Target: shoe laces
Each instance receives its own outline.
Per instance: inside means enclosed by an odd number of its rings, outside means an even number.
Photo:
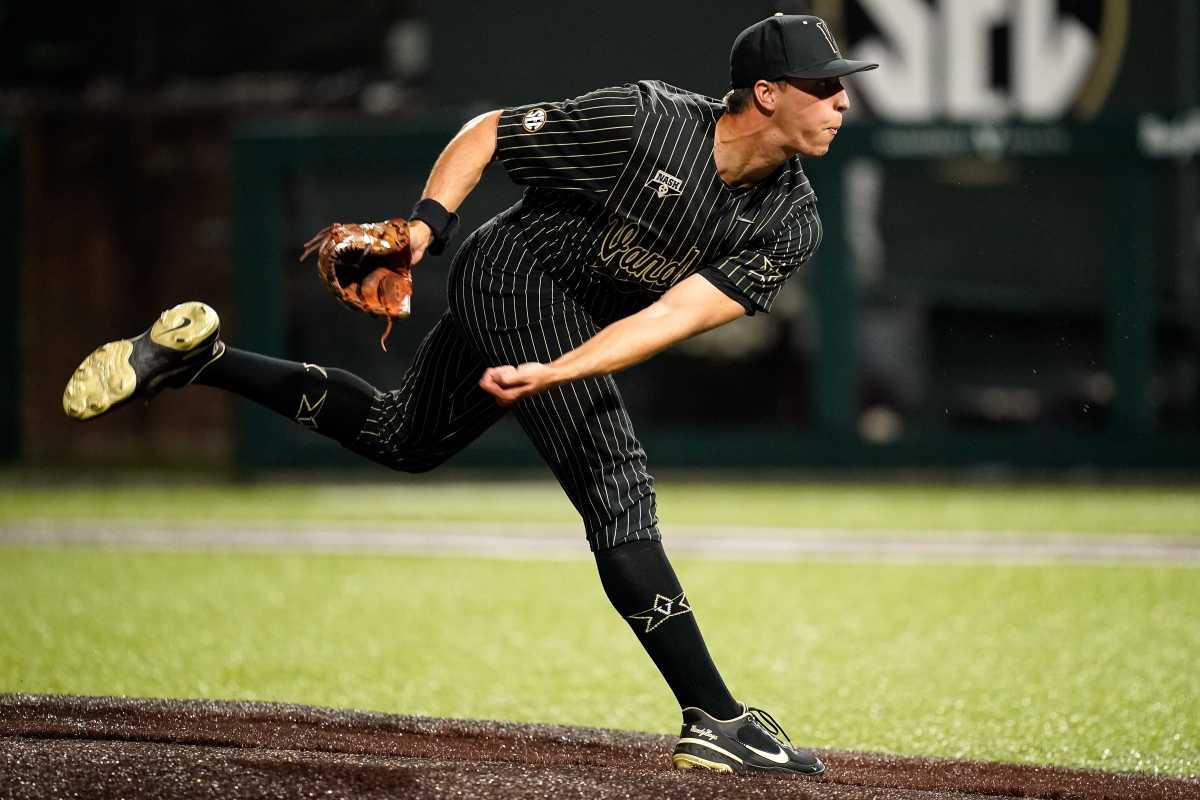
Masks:
[[[790,747],[792,745],[790,738],[779,723],[765,710],[754,707],[747,706],[747,710],[752,714],[751,721],[776,738],[782,737]]]

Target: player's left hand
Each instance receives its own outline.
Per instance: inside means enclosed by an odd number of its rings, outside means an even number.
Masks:
[[[412,220],[408,222],[410,257],[410,266],[415,266],[423,257],[432,240],[432,233],[427,223],[421,220]]]
[[[500,405],[507,406],[527,396],[546,390],[563,382],[556,370],[548,364],[529,362],[514,367],[509,365],[490,368],[485,371],[479,382],[479,386],[494,396]]]
[[[394,320],[408,317],[411,311],[412,283],[411,267],[413,262],[408,222],[402,218],[393,218],[379,222],[356,224],[334,223],[319,231],[305,243],[300,261],[316,253],[318,274],[325,285],[340,302],[357,311],[386,319],[387,325],[380,341],[383,350]]]

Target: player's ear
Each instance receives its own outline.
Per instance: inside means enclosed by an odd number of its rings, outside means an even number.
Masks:
[[[763,113],[769,115],[773,113],[778,103],[780,87],[777,82],[762,80],[758,80],[753,87],[754,91],[754,97],[756,104]]]

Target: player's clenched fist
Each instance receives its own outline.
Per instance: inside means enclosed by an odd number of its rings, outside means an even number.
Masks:
[[[550,388],[563,382],[554,368],[547,364],[530,362],[515,367],[508,365],[486,369],[479,382],[479,386],[494,396],[498,404],[507,406],[525,397]]]

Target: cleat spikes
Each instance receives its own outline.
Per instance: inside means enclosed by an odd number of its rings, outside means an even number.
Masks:
[[[118,340],[103,344],[85,358],[72,374],[63,392],[63,408],[66,415],[79,420],[86,420],[107,412],[136,396],[142,396],[148,400],[163,388],[187,386],[201,370],[225,353],[219,341],[219,315],[203,303],[192,301],[179,304],[161,314],[148,332],[131,339]]]

